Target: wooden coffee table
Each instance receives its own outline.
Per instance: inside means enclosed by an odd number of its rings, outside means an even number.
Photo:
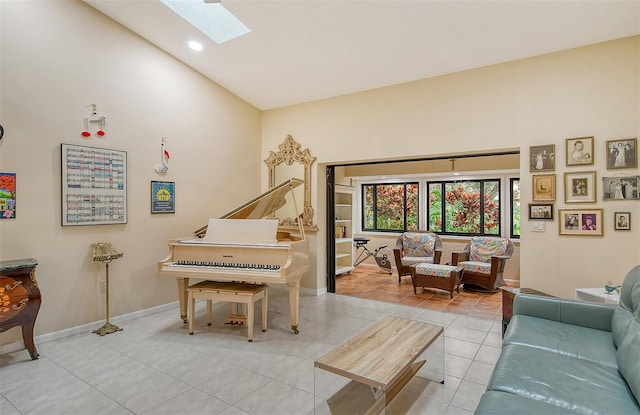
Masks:
[[[419,370],[425,364],[425,360],[414,362],[418,357],[443,334],[444,328],[440,326],[393,316],[389,316],[344,343],[314,362],[315,367],[353,380],[326,401],[332,414],[380,413]]]

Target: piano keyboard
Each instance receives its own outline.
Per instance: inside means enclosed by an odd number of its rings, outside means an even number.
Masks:
[[[257,271],[262,272],[268,272],[279,273],[281,268],[280,265],[256,264],[227,263],[223,262],[196,261],[177,261],[166,265],[171,268],[186,269],[213,270],[219,270],[240,272],[244,271],[249,272],[253,272]]]

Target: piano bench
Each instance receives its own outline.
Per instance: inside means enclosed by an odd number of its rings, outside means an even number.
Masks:
[[[264,284],[259,284],[232,282],[205,281],[192,285],[187,288],[189,309],[189,334],[194,335],[195,303],[195,299],[202,299],[207,300],[207,323],[211,326],[212,319],[212,315],[211,311],[212,301],[222,301],[234,303],[247,304],[247,310],[248,341],[253,342],[254,303],[259,300],[262,300],[262,331],[265,332],[267,328],[268,285]]]

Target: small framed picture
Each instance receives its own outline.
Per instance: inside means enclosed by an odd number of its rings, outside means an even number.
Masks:
[[[0,219],[16,219],[16,173],[0,173]]]
[[[558,209],[559,223],[559,235],[565,235],[594,236],[603,236],[603,209]]]
[[[565,196],[565,203],[596,203],[596,172],[594,171],[588,172],[564,173],[565,182],[564,186]]]
[[[581,137],[579,138],[574,138],[566,139],[566,165],[569,166],[594,165],[594,137]]]
[[[555,144],[550,145],[534,146],[530,147],[530,172],[545,171],[555,171]]]
[[[640,176],[622,176],[618,177],[603,177],[603,200],[636,200],[640,199],[639,192],[639,188]]]
[[[551,201],[555,201],[556,195],[556,174],[547,174],[543,175],[532,175],[533,187],[533,195],[532,200],[536,202]]]
[[[629,138],[631,139],[611,140],[606,142],[607,154],[607,169],[614,169],[635,168],[638,166],[637,161],[637,138]]]
[[[614,215],[614,229],[617,230],[630,230],[630,212],[615,212]]]
[[[553,213],[553,204],[529,204],[529,220],[554,220]]]
[[[153,181],[151,183],[151,214],[168,213],[175,213],[175,182]]]

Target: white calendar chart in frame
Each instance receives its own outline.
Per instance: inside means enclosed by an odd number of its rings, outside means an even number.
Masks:
[[[127,224],[127,153],[122,151],[67,144],[61,144],[62,195],[62,226],[116,224]]]

